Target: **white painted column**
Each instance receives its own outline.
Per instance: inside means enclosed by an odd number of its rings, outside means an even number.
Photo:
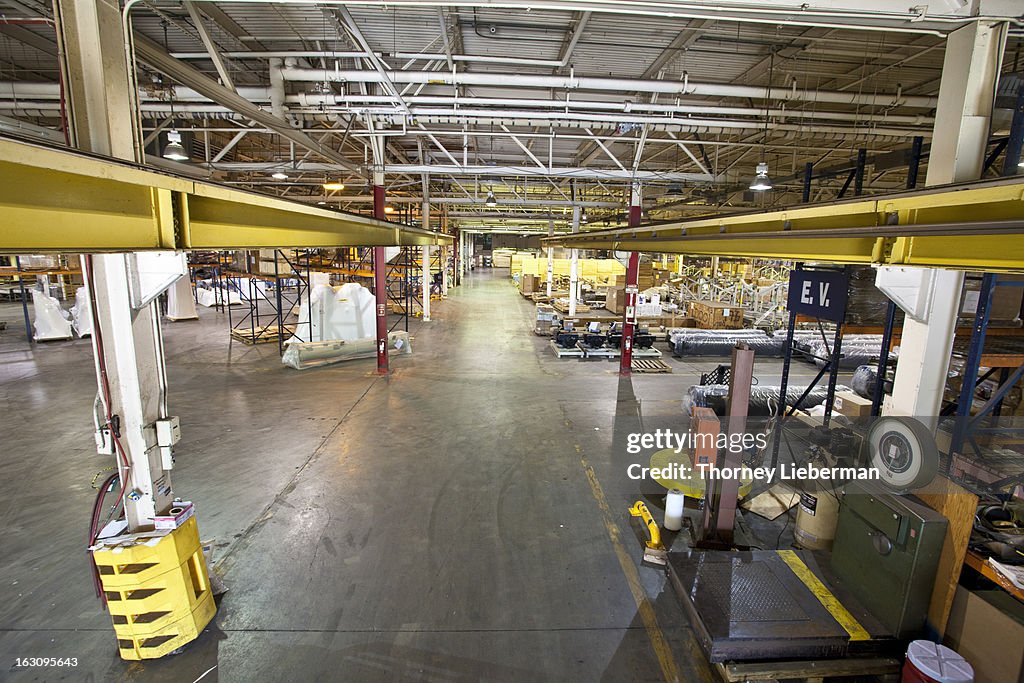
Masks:
[[[981,176],[996,86],[1006,39],[1007,24],[977,21],[951,32],[947,41],[926,182],[930,186],[977,179]],[[963,281],[962,272],[937,269],[921,273],[910,273],[908,269],[880,268],[876,282],[881,289],[900,278],[919,277],[922,285],[918,291],[915,318],[908,314],[903,330],[893,393],[883,412],[887,414],[915,416],[934,428],[940,410],[952,347]]]
[[[576,311],[578,295],[578,249],[572,248],[570,258],[570,276],[568,317],[575,317]],[[574,206],[572,216],[572,232],[576,234],[579,230],[581,210],[579,206]]]
[[[94,322],[92,338],[102,415],[100,427],[114,431],[109,423],[119,423],[116,463],[125,490],[124,505],[130,531],[152,529],[154,514],[167,512],[173,499],[169,458],[165,461],[156,443],[154,423],[166,416],[166,379],[159,315],[155,303],[131,299],[129,285],[129,262],[135,257],[124,253],[83,256],[87,281],[95,295],[91,300]],[[65,0],[55,4],[58,32],[62,45],[62,68],[67,86],[73,144],[80,149],[133,162],[142,161],[141,138],[134,112],[133,82],[126,59],[119,4],[114,0]]]
[[[553,247],[549,245],[547,248],[547,260],[546,283],[546,296],[550,299],[552,293],[553,277],[553,262],[554,258],[553,253]],[[553,219],[549,219],[548,226],[548,236],[550,237],[554,235],[554,223]]]

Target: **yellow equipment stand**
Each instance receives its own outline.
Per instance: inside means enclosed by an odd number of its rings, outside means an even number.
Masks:
[[[140,534],[128,534],[105,540],[92,552],[111,615],[121,657],[127,660],[154,659],[164,656],[196,638],[215,615],[216,609],[201,547],[195,517],[191,517],[176,529]]]

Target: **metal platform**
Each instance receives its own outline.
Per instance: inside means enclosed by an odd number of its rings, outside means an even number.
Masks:
[[[549,345],[556,357],[562,358],[571,357],[582,358],[584,355],[584,351],[577,347],[564,348],[556,344],[553,339],[549,344]]]
[[[621,350],[617,348],[613,348],[605,346],[600,348],[593,348],[587,347],[580,341],[577,346],[583,352],[585,357],[590,358],[619,358],[621,355]]]
[[[669,554],[667,569],[672,584],[710,662],[839,658],[890,654],[897,643],[870,614],[837,588],[813,553],[802,551],[755,551],[747,552],[691,551]]]
[[[643,349],[634,347],[632,354],[632,358],[661,358],[663,355],[661,351],[652,347]]]

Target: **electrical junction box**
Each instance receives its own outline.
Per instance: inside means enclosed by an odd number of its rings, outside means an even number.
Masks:
[[[180,419],[176,416],[172,416],[155,422],[157,441],[157,445],[161,447],[170,447],[179,442],[181,437],[180,424]]]
[[[934,582],[948,524],[945,517],[907,495],[898,495],[866,482],[855,482],[847,486],[841,503],[831,562],[833,570],[845,588],[898,639],[912,639],[923,633]]]
[[[160,449],[163,469],[168,470],[173,468],[172,446],[179,442],[181,437],[180,426],[180,419],[176,416],[155,421],[155,427],[157,439],[157,444]]]

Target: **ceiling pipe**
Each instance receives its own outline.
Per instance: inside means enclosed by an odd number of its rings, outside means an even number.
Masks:
[[[418,105],[449,105],[463,114],[474,111],[466,106],[534,107],[560,110],[558,119],[573,118],[574,110],[591,109],[613,112],[634,113],[695,114],[764,117],[764,108],[719,106],[708,104],[675,104],[635,103],[627,101],[574,101],[534,98],[460,98],[430,95],[406,97],[408,103]],[[270,64],[271,87],[238,87],[238,93],[252,102],[269,102],[275,117],[286,118],[285,104],[314,108],[329,106],[349,106],[356,104],[387,104],[395,101],[387,95],[377,95],[314,93],[285,94],[282,70],[285,66],[283,62]],[[806,119],[860,122],[876,122],[932,127],[934,118],[921,115],[868,114],[844,112],[790,110],[775,108],[769,110],[769,116],[797,120]],[[0,100],[35,100],[60,98],[59,85],[55,83],[0,81]],[[174,91],[174,104],[193,102],[212,102],[209,98],[190,88],[176,87]],[[166,99],[154,96],[152,91],[140,87],[139,96],[144,105],[166,103]],[[376,112],[392,116],[396,113],[392,108]],[[427,109],[419,109],[416,113],[431,115],[437,113]],[[485,111],[484,116],[503,116],[501,112]],[[625,117],[622,121],[639,122],[636,117]],[[225,108],[214,106],[209,111],[220,111]]]
[[[556,167],[542,170],[535,166],[507,166],[416,164],[387,164],[384,169],[386,174],[403,174],[416,175],[424,173],[464,176],[478,176],[487,177],[502,176],[541,177],[545,176],[575,178],[618,179],[631,179],[649,181],[682,182],[714,182],[716,178],[708,174],[659,171],[638,171],[634,173],[630,170],[593,168],[587,167]],[[211,165],[217,170],[237,172],[263,172],[280,168],[280,162],[224,162]],[[297,171],[319,171],[328,172],[341,170],[334,164],[300,162],[295,165]]]
[[[803,126],[796,124],[769,124],[769,130],[782,136],[783,141],[800,139],[831,140],[879,145],[891,142],[899,143],[915,136],[932,137],[931,129],[905,129],[882,127]],[[548,119],[526,118],[534,112],[525,112],[513,118],[495,118],[495,112],[487,112],[482,119],[462,115],[465,110],[453,111],[447,114],[434,116],[415,116],[418,123],[440,125],[492,125],[549,127],[554,124],[561,130],[582,130],[604,121],[614,125],[620,121],[601,117],[569,120],[555,117]],[[714,120],[652,118],[647,122],[651,132],[669,131],[683,133],[709,135],[762,131],[765,127],[754,122],[733,122]],[[199,120],[206,118],[221,120],[248,120],[249,118],[223,106],[206,104],[175,102],[175,117],[184,120]],[[0,110],[13,115],[38,118],[56,117],[59,112],[59,103],[46,101],[0,101]],[[163,119],[170,115],[169,105],[161,102],[141,104],[141,115],[144,120]],[[331,113],[318,110],[306,113],[305,119],[330,123],[334,118]],[[363,131],[351,135],[356,138],[379,137],[394,137],[386,127],[372,133]],[[753,146],[734,143],[688,141],[694,144],[708,144],[726,146]],[[461,130],[445,131],[433,130],[432,135],[462,135]],[[631,141],[631,137],[602,138],[617,141]],[[405,134],[419,134],[413,129],[407,129]],[[674,144],[678,141],[655,141]],[[628,122],[639,121],[635,117]]]
[[[407,84],[524,87],[561,90],[598,90],[618,92],[637,92],[679,95],[707,96],[754,99],[792,100],[808,102],[891,107],[900,106],[931,109],[937,105],[937,97],[915,96],[896,94],[851,93],[836,91],[822,91],[776,87],[769,92],[766,87],[687,82],[667,80],[582,77],[575,76],[455,72],[389,71],[382,73],[360,70],[310,69],[296,68],[283,68],[283,76],[287,81],[308,82],[384,82],[385,76],[395,84]]]
[[[764,117],[764,108],[742,107],[727,107],[704,104],[675,104],[635,103],[627,101],[594,101],[546,99],[431,96],[414,96],[405,98],[408,103],[422,105],[443,105],[458,106],[461,112],[467,106],[531,107],[558,109],[568,117],[572,116],[571,110],[596,109],[605,111],[691,114],[695,113],[716,115]],[[914,115],[867,114],[844,112],[790,110],[775,108],[769,110],[769,116],[797,119],[826,119],[857,122],[878,121],[886,123],[933,126],[934,117]],[[308,107],[362,104],[385,104],[393,101],[389,96],[352,94],[338,95],[330,93],[303,93],[285,96],[286,102]]]
[[[368,57],[366,52],[358,51],[298,50],[294,51],[227,51],[220,54],[225,57],[235,59],[270,59],[274,58],[317,59],[360,59]],[[479,55],[454,54],[451,58],[454,62],[518,65],[557,68],[564,65],[561,60],[555,60]],[[447,61],[447,55],[440,53],[419,53],[375,51],[379,59],[391,59],[427,61]],[[209,60],[209,54],[204,52],[174,52],[171,56],[184,60]]]

